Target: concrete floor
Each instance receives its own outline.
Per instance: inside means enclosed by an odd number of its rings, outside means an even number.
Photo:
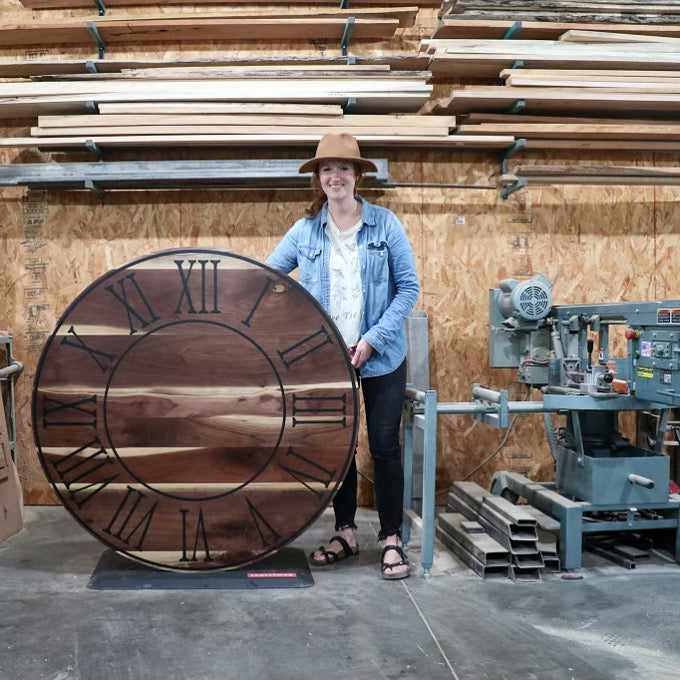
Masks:
[[[676,610],[680,588],[680,567],[658,555],[630,570],[584,554],[583,580],[563,580],[559,574],[546,574],[541,582],[514,582],[509,579],[481,579],[438,544],[431,579],[415,576],[395,583],[379,578],[376,518],[372,511],[363,511],[358,519],[361,556],[329,571],[314,570],[312,587],[268,589],[96,590],[87,586],[105,547],[89,535],[60,507],[28,507],[25,530],[0,545],[0,680],[294,680],[337,678],[355,680],[387,678],[487,680],[667,680],[680,679],[680,629]],[[319,545],[333,530],[328,512],[293,545],[308,550]],[[418,560],[417,546],[410,552],[414,565]]]

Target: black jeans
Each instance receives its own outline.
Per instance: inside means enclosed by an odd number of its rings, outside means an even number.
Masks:
[[[379,539],[395,534],[400,534],[402,521],[404,480],[400,441],[401,420],[405,397],[406,377],[406,360],[392,372],[382,376],[360,379],[366,417],[369,448],[374,468],[374,496],[380,522]],[[355,516],[357,505],[357,474],[356,461],[354,456],[348,473],[333,501],[337,529],[348,526],[355,527]]]

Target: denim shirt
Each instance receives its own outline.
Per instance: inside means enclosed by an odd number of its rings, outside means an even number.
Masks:
[[[363,296],[363,308],[360,327],[361,337],[373,347],[374,351],[359,369],[361,377],[374,377],[386,374],[396,369],[405,358],[407,349],[405,319],[418,298],[419,288],[412,250],[402,225],[394,213],[386,208],[367,202],[356,196],[361,203],[361,218],[363,223],[357,235]],[[328,312],[330,299],[330,285],[329,264],[330,242],[325,229],[327,221],[327,203],[316,216],[300,218],[288,231],[265,262],[287,273],[299,267],[298,282],[314,296],[324,309]]]

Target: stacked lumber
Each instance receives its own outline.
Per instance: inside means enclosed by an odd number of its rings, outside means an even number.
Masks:
[[[440,10],[440,22],[430,39],[421,41],[421,52],[431,55],[431,71],[435,77],[465,80],[472,77],[492,80],[492,85],[463,85],[431,107],[432,113],[459,117],[458,135],[498,134],[499,130],[513,135],[522,149],[567,149],[585,151],[679,151],[680,109],[680,3],[637,0],[597,0],[585,3],[568,0],[552,0],[546,3],[523,0],[445,0]],[[625,173],[625,182],[633,181],[631,174]],[[513,181],[530,181],[524,176]]]
[[[460,39],[429,39],[421,41],[420,50],[431,56],[430,69],[434,76],[463,78],[498,78],[499,72],[519,61],[524,68],[591,69],[680,70],[680,41],[648,42],[621,42],[589,43],[554,40],[501,40],[464,38]]]
[[[477,148],[507,148],[515,139],[507,135],[483,135],[479,137],[449,134],[456,120],[448,117],[385,114],[367,115],[343,114],[341,108],[337,115],[318,115],[300,110],[298,114],[283,114],[269,104],[259,111],[244,109],[240,114],[234,109],[229,112],[215,113],[220,109],[207,107],[201,113],[197,104],[176,105],[172,113],[163,105],[154,113],[150,105],[101,105],[98,115],[39,116],[39,125],[31,129],[31,136],[0,139],[0,147],[37,147],[43,150],[85,149],[93,144],[102,148],[179,147],[183,146],[202,147],[314,147],[324,133],[343,130],[352,133],[362,145],[367,147],[456,148],[473,146]]]
[[[455,90],[444,103],[435,107],[435,113],[460,116],[462,121],[457,129],[457,133],[468,135],[498,134],[500,130],[523,140],[526,149],[567,149],[668,151],[680,150],[680,71],[560,70],[507,69],[500,72],[506,85]],[[518,112],[513,114],[506,113],[519,103]]]
[[[102,103],[99,115],[39,116],[38,126],[31,128],[31,144],[43,148],[85,146],[86,139],[107,147],[135,146],[200,145],[228,144],[236,146],[269,145],[296,145],[315,142],[325,133],[331,131],[349,131],[361,140],[380,139],[385,145],[445,141],[455,124],[455,119],[448,117],[426,117],[386,114],[345,115],[340,109],[335,115],[306,113],[285,114],[268,107],[262,112],[249,111],[216,113],[206,106],[203,112],[196,112],[195,105],[189,105],[187,112],[165,113],[107,113],[107,106]],[[135,108],[117,106],[129,111]]]
[[[552,0],[548,2],[533,2],[525,0],[444,0],[439,9],[439,22],[430,37],[440,39],[469,38],[500,39],[510,37],[524,39],[556,40],[568,30],[591,31],[596,23],[602,26],[600,30],[620,34],[631,33],[660,37],[680,37],[680,4],[671,0],[658,2],[639,0],[602,0],[586,3],[575,0]]]
[[[52,80],[24,80],[0,83],[0,118],[71,113],[84,113],[95,103],[147,103],[154,102],[197,103],[259,102],[263,103],[336,104],[347,108],[350,102],[354,112],[416,112],[428,101],[432,87],[428,82],[429,72],[396,72],[380,69],[358,70],[348,66],[342,71],[310,67],[306,69],[282,68],[276,69],[239,67],[194,70],[190,67],[177,69],[132,70],[121,74],[91,74],[80,78],[64,77]]]
[[[483,135],[478,138],[450,134],[456,123],[455,117],[413,115],[428,101],[432,86],[427,83],[429,72],[395,72],[386,67],[346,66],[342,70],[323,67],[222,67],[146,69],[131,69],[112,74],[91,74],[78,77],[58,77],[0,83],[0,117],[38,115],[38,124],[30,129],[30,136],[0,139],[0,147],[38,147],[44,150],[83,149],[93,144],[102,148],[254,146],[313,146],[326,132],[342,129],[351,131],[361,143],[383,146],[507,148],[515,139],[507,135]]]
[[[351,131],[355,135],[385,135],[398,137],[419,135],[430,136],[447,136],[455,124],[455,118],[451,117],[379,114],[375,115],[340,115],[334,116],[237,113],[187,113],[161,114],[145,113],[131,114],[101,113],[97,115],[41,116],[37,126],[31,128],[31,135],[45,139],[56,137],[79,137],[150,135],[239,135],[243,134],[284,135],[321,135],[332,129]]]
[[[533,2],[529,0],[444,0],[440,9],[440,16],[453,15],[473,19],[482,19],[487,18],[517,21],[557,21],[606,23],[611,22],[659,24],[677,23],[680,18],[680,6],[671,0],[657,2],[640,0],[599,0],[592,2],[583,2],[579,0],[552,0],[548,2]]]

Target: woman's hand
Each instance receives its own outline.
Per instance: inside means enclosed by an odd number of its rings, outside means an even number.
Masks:
[[[363,339],[360,339],[355,348],[349,348],[352,366],[358,369],[371,355],[373,351],[373,347]]]

